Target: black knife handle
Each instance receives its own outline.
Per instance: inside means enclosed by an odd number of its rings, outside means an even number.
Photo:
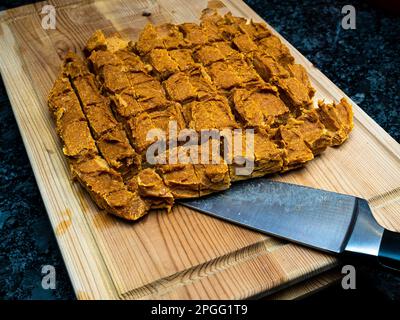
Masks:
[[[378,259],[379,263],[388,268],[400,271],[400,233],[395,232],[388,230],[384,230],[380,246],[378,255]]]

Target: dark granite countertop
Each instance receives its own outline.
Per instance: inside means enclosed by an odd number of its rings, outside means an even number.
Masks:
[[[365,1],[332,1],[326,0],[312,1],[281,0],[257,1],[247,0],[246,2],[275,28],[348,95],[399,142],[400,138],[400,43],[398,39],[400,32],[400,17],[381,10]],[[29,163],[3,83],[0,80],[0,273],[0,299],[70,299],[75,297]],[[341,8],[346,4],[352,4],[357,10],[357,30],[345,30],[341,28]],[[55,290],[44,290],[41,286],[41,269],[42,265],[52,265],[56,267],[57,286]],[[400,281],[398,277],[384,285],[375,284],[372,280],[372,285],[360,283],[364,291],[360,295],[370,296],[379,295],[391,286],[400,286]],[[348,300],[355,296],[335,288],[327,292],[315,295],[313,299],[338,298],[345,296]],[[0,1],[0,11],[31,1]],[[393,294],[382,298],[394,298]]]

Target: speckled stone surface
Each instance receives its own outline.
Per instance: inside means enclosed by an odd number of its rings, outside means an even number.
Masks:
[[[400,18],[378,10],[362,1],[350,1],[357,9],[357,30],[344,30],[340,27],[342,6],[350,2],[335,2],[326,0],[312,1],[279,0],[261,1],[245,1],[306,56],[399,142],[400,138],[400,45],[398,38],[400,31]],[[0,82],[0,279],[0,299],[71,299],[75,297],[34,178],[3,83]],[[56,267],[56,290],[44,290],[41,286],[41,267],[48,264]],[[0,10],[26,3],[33,1],[1,1]],[[326,294],[323,298],[338,298],[342,295],[340,291]],[[374,290],[364,285],[366,297],[376,294]],[[400,285],[399,278],[390,278],[390,286]],[[378,281],[376,287],[382,292],[389,288]],[[346,299],[353,297],[346,294]]]

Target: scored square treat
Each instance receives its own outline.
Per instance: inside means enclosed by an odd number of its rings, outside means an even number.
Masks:
[[[187,72],[191,85],[195,88],[196,92],[196,97],[199,101],[211,98],[217,95],[217,90],[215,86],[214,86],[210,77],[207,73],[204,67],[198,65],[198,67],[191,69]]]
[[[182,198],[191,198],[200,196],[200,181],[196,174],[191,158],[190,150],[187,147],[179,146],[172,149],[170,149],[159,155],[159,159],[164,162],[156,165],[156,169],[162,178],[165,184],[170,190],[175,199]],[[182,156],[186,158],[186,161],[182,160]]]
[[[226,40],[230,33],[225,31],[235,32],[235,30],[229,30],[229,28],[224,28],[228,22],[225,17],[221,16],[214,10],[210,10],[206,9],[208,10],[203,11],[201,18],[200,26],[207,32],[209,39],[213,39],[213,41],[217,41]]]
[[[140,164],[140,159],[138,155],[134,150],[130,144],[126,134],[121,124],[119,124],[110,131],[103,134],[97,141],[97,145],[101,153],[110,166],[123,174],[131,174],[137,171]]]
[[[325,127],[320,120],[316,109],[310,109],[312,110],[305,111],[301,116],[296,119],[290,118],[288,123],[298,130],[302,134],[303,138],[307,145],[312,151],[315,156],[323,152],[326,148],[332,144],[332,138],[330,133]]]
[[[154,142],[154,138],[153,140],[147,140],[147,132],[153,129],[157,129],[148,113],[144,112],[139,114],[135,117],[133,117],[127,120],[127,125],[130,139],[134,146],[136,151],[140,154],[143,155],[148,147]]]
[[[232,41],[233,43],[238,50],[243,53],[249,53],[257,50],[258,48],[256,44],[248,34],[238,34]]]
[[[66,156],[78,158],[83,157],[94,157],[98,152],[93,138],[91,135],[89,127],[81,108],[79,100],[72,88],[68,78],[61,74],[50,92],[48,101],[50,110],[51,110],[56,123],[57,132],[63,143],[63,152]]]
[[[246,34],[254,40],[258,40],[271,35],[270,31],[267,27],[265,23],[254,22],[253,20],[248,20],[242,17],[235,17],[229,12],[222,17],[216,12],[206,13],[206,16],[202,17],[208,24],[213,24],[217,26],[219,33],[223,33],[224,37],[228,39],[231,39],[238,35],[242,34]]]
[[[252,19],[248,22],[239,24],[239,27],[242,32],[250,37],[254,41],[262,39],[270,36],[271,35],[271,31],[270,31],[265,23],[255,22]]]
[[[205,67],[213,63],[218,61],[222,61],[230,59],[232,60],[237,59],[241,59],[244,57],[240,53],[232,48],[228,42],[216,42],[211,44],[203,46],[196,50],[193,54],[197,62],[202,63]]]
[[[214,45],[221,53],[224,57],[225,60],[237,60],[235,59],[242,60],[244,57],[244,55],[238,51],[234,49],[231,43],[231,42],[224,41],[222,42],[215,42]]]
[[[110,75],[106,74],[109,72],[115,72],[115,71],[105,68],[108,65],[103,65],[102,57],[103,53],[93,52],[89,58],[100,76],[100,79],[104,79],[103,85],[109,94],[114,103],[114,110],[120,119],[125,119],[134,116],[139,113],[144,111],[157,109],[166,103],[166,100],[164,92],[159,82],[145,72],[144,71],[134,72],[127,72],[122,60],[114,61],[114,63],[119,63],[118,68],[118,74]],[[117,90],[105,82],[106,77],[111,77],[113,76],[117,76],[123,79],[124,86],[122,90]]]
[[[226,58],[223,54],[216,46],[217,45],[207,45],[200,47],[196,52],[195,50],[194,56],[196,60],[197,61],[201,63],[205,66],[207,66],[215,62],[224,60]]]
[[[292,77],[284,79],[279,79],[276,84],[279,89],[280,97],[290,109],[293,114],[297,116],[304,110],[308,110],[312,108],[312,101],[309,95],[309,89],[301,82],[297,78]]]
[[[108,101],[107,100],[103,103],[88,106],[84,105],[83,108],[92,130],[93,135],[96,139],[117,126],[118,122],[115,118],[112,112]]]
[[[90,194],[98,206],[113,214],[129,220],[135,220],[141,217],[148,212],[149,208],[148,204],[140,197],[138,193],[129,191],[123,182],[121,176],[115,171],[110,168],[105,160],[99,157],[95,157],[90,159],[81,161],[71,161],[70,164],[72,174]]]
[[[255,52],[252,57],[252,61],[255,69],[264,81],[271,83],[275,83],[281,78],[289,78],[289,72],[280,64],[276,60],[269,56],[260,52]]]
[[[119,58],[116,53],[111,52],[107,51],[93,51],[89,57],[89,60],[99,80],[102,84],[105,90],[111,95],[117,94],[131,87],[130,80],[128,76],[136,73],[128,72],[128,67],[124,66],[124,61]],[[140,73],[145,74],[145,71]]]
[[[170,99],[178,102],[185,103],[195,99],[200,100],[204,99],[208,97],[210,98],[216,94],[216,89],[213,85],[210,78],[202,67],[197,67],[186,72],[180,72],[173,75],[169,78],[163,82],[164,87],[167,94]]]
[[[161,38],[165,49],[169,49],[168,50],[180,48],[187,47],[187,41],[185,41],[182,33],[176,25],[169,23],[159,25],[155,26],[155,28],[157,32],[157,38]]]
[[[199,188],[200,186],[200,182],[195,172],[193,164],[178,164],[170,165],[166,165],[159,165],[158,171],[163,178],[164,181],[171,191],[171,192],[175,199],[184,198],[192,198],[200,196]]]
[[[149,63],[153,68],[157,76],[161,79],[166,79],[171,75],[179,71],[179,66],[171,57],[166,49],[154,49],[148,54],[147,59]]]
[[[189,101],[195,99],[197,96],[196,88],[192,84],[187,73],[180,72],[173,75],[163,82],[164,87],[167,94],[170,99],[181,103]]]
[[[200,26],[207,37],[208,38],[208,42],[220,41],[224,40],[220,31],[218,28],[218,25],[223,19],[214,9],[212,13],[211,10],[205,10],[202,14],[200,21]]]
[[[66,156],[73,157],[91,157],[98,153],[94,139],[91,135],[89,127],[86,120],[84,121],[77,121],[66,124],[62,126],[59,131],[60,132],[60,136],[64,144],[63,148],[63,152]]]
[[[83,65],[83,61],[76,56],[71,54],[69,56],[71,60],[67,62],[64,66],[64,71],[67,76],[71,78],[72,85],[77,92],[80,100],[84,106],[88,106],[96,104],[104,103],[104,96],[100,93],[99,86],[93,74],[89,73],[79,75],[75,75],[75,77],[72,77],[68,70],[70,66],[79,65]]]
[[[266,175],[278,172],[282,169],[283,163],[283,152],[272,139],[271,135],[264,130],[243,131],[235,137],[235,132],[226,132],[223,142],[224,146],[224,157],[229,162],[230,176],[231,181],[237,181]]]
[[[150,168],[146,168],[139,172],[139,174],[131,179],[130,184],[137,183],[139,193],[142,198],[150,205],[151,209],[167,209],[167,211],[170,211],[174,202],[174,198],[171,192],[164,182],[160,176],[154,169]],[[134,179],[138,180],[133,182],[133,178]]]
[[[234,87],[244,87],[258,85],[262,84],[263,82],[260,76],[253,67],[247,63],[244,59],[231,59],[224,61],[218,61],[208,66],[206,69],[216,87],[221,90],[222,93],[228,93],[228,91]]]
[[[282,151],[272,139],[270,134],[262,130],[260,130],[254,134],[254,148],[255,168],[252,177],[258,177],[267,174],[275,173],[281,170],[283,164],[283,160]]]
[[[308,94],[311,99],[315,94],[315,90],[312,86],[310,80],[309,80],[307,72],[303,66],[299,64],[292,64],[287,66],[288,69],[292,77],[294,77],[305,85],[308,90]]]
[[[120,174],[114,170],[110,168],[105,160],[99,156],[98,156],[82,161],[70,161],[73,177],[78,179],[84,181],[85,187],[91,191],[96,193],[100,197],[110,194],[114,192],[126,189]]]
[[[135,48],[139,54],[139,55],[143,56],[147,54],[154,49],[172,49],[183,48],[187,46],[187,41],[185,41],[183,35],[179,30],[179,28],[175,25],[169,23],[156,26],[151,24],[147,24],[142,31],[136,44]]]
[[[133,91],[142,111],[147,111],[158,110],[162,109],[167,103],[167,101],[164,90],[159,82],[154,79],[147,81],[143,82],[139,82],[138,76],[136,77],[130,77]],[[137,83],[132,83],[134,80]]]
[[[127,49],[122,49],[115,52],[116,57],[121,60],[126,69],[127,72],[138,73],[145,73],[151,71],[151,66],[148,66],[150,65],[144,63],[137,55],[133,53],[131,48],[125,48]]]
[[[153,25],[149,23],[144,28],[140,34],[139,37],[138,41],[136,43],[135,48],[140,55],[145,55],[155,48],[163,48],[165,47],[162,39],[158,34],[157,30],[154,25]]]
[[[262,52],[272,57],[278,62],[283,65],[291,64],[295,61],[289,50],[281,41],[276,35],[272,35],[261,39],[258,43],[259,47]]]
[[[151,83],[145,83],[129,88],[125,90],[119,94],[115,94],[112,98],[115,105],[115,111],[120,118],[129,118],[138,114],[142,112],[163,109],[167,101],[164,95],[160,94],[160,90]]]
[[[111,94],[119,93],[126,89],[130,87],[130,83],[125,73],[126,70],[123,66],[105,65],[102,70],[100,76],[103,81],[104,86]]]
[[[284,149],[283,164],[282,172],[297,168],[303,166],[307,162],[313,159],[314,157],[313,153],[307,145],[304,140],[303,136],[293,123],[288,123],[288,124],[279,128],[278,133],[281,142]]]
[[[198,131],[213,129],[222,130],[226,128],[238,128],[239,126],[234,117],[227,100],[223,96],[218,96],[213,99],[201,101],[194,101],[183,106],[183,112],[188,128]]]
[[[244,18],[238,17],[234,17],[229,13],[227,13],[223,18],[222,22],[218,23],[217,22],[217,26],[219,31],[222,35],[225,40],[232,40],[234,37],[242,32],[239,26],[240,24],[244,24],[247,20]]]
[[[78,93],[80,100],[84,106],[87,106],[104,103],[104,96],[101,95],[98,85],[92,73],[87,75],[83,75],[72,78],[72,83],[74,87]],[[77,64],[81,64],[81,61],[76,61],[72,61],[68,64],[72,65]],[[65,74],[70,75],[68,72]]]
[[[144,110],[139,102],[134,89],[132,88],[128,88],[120,93],[112,96],[111,98],[114,104],[114,110],[118,118],[122,120],[126,120],[130,118],[135,116],[144,111]],[[162,103],[152,103],[155,107],[160,104],[164,104],[166,102],[162,100]]]
[[[164,139],[169,139],[169,126],[172,122],[176,123],[178,131],[185,128],[185,122],[182,113],[181,108],[179,104],[170,102],[163,111],[144,112],[135,117],[128,120],[127,125],[129,129],[130,135],[136,149],[143,157],[146,150],[150,145],[154,143],[156,138],[149,140],[147,136],[150,130],[154,129],[161,130],[161,133],[164,133]]]
[[[228,189],[230,186],[230,179],[228,166],[224,159],[220,155],[220,140],[212,139],[205,142],[198,147],[198,152],[197,157],[191,157],[194,164],[195,173],[199,180],[199,189],[200,197],[211,193]]]
[[[136,73],[127,73],[126,75],[129,81],[131,86],[135,89],[137,89],[136,87],[139,85],[144,84],[148,85],[151,84],[151,86],[155,89],[160,89],[162,94],[162,90],[160,86],[160,82],[152,76],[149,74],[145,72],[138,72]]]
[[[236,74],[240,81],[240,85],[243,87],[250,87],[264,84],[264,82],[254,68],[250,65],[244,60],[243,59],[241,60],[237,59],[232,61],[229,60],[228,62],[233,69],[234,69]]]
[[[116,66],[120,66],[122,65],[122,61],[114,52],[99,50],[101,51],[92,51],[89,56],[88,60],[95,74],[99,76],[101,73],[104,66],[109,65]]]
[[[148,213],[150,209],[150,207],[148,203],[138,195],[138,193],[123,189],[124,190],[117,191],[103,197],[107,206],[105,209],[109,212],[124,219],[129,220],[136,220],[142,217]]]
[[[210,40],[206,30],[197,24],[193,23],[183,23],[178,26],[184,37],[190,47],[199,46],[201,46],[207,44]]]
[[[89,39],[84,50],[84,52],[88,55],[93,51],[104,51],[106,50],[112,53],[114,53],[122,49],[125,49],[129,47],[129,41],[121,38],[117,33],[110,37],[106,37],[101,30],[97,30]]]
[[[78,98],[72,88],[69,80],[66,76],[61,75],[56,81],[49,95],[48,100],[49,108],[52,113],[53,117],[55,121],[57,131],[60,135],[62,133],[62,129],[70,123],[82,121],[85,121],[86,119],[79,102]]]
[[[185,71],[192,68],[196,66],[196,62],[194,60],[192,56],[192,50],[188,49],[174,49],[176,50],[171,50],[168,52],[170,57],[174,60],[176,64],[177,64],[180,71]]]
[[[354,126],[353,119],[353,113],[351,105],[345,98],[342,98],[338,104],[333,103],[331,104],[326,104],[319,100],[319,107],[317,110],[321,121],[330,132],[332,136],[332,145],[339,145],[346,141],[350,133]]]
[[[232,95],[232,99],[235,111],[242,123],[246,127],[257,127],[265,129],[278,126],[285,123],[289,115],[289,109],[279,97],[277,87],[266,85],[250,90],[242,89],[235,89]]]
[[[89,70],[87,63],[83,60],[75,53],[70,52],[66,55],[63,67],[63,71],[66,76],[69,77],[70,81],[80,100],[83,106],[88,106],[105,103],[105,97],[101,93],[99,89],[100,85],[93,74]]]
[[[215,86],[219,89],[227,90],[240,85],[241,84],[241,80],[239,76],[231,65],[223,61],[219,61],[214,63],[207,67],[207,71],[211,78]]]
[[[178,103],[169,102],[165,110],[159,111],[154,111],[148,113],[153,123],[154,127],[163,130],[166,134],[167,140],[169,136],[169,126],[172,125],[172,122],[176,123],[176,127],[178,131],[183,130],[186,126],[181,107]]]

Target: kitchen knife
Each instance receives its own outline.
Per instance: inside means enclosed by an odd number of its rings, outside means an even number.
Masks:
[[[235,183],[228,190],[201,198],[180,200],[179,202],[183,205],[224,220],[234,223],[274,236],[317,249],[337,254],[346,253],[364,254],[377,257],[380,263],[392,269],[400,270],[400,234],[385,229],[377,223],[366,200],[357,197],[291,184],[273,181],[263,178],[259,178]]]

